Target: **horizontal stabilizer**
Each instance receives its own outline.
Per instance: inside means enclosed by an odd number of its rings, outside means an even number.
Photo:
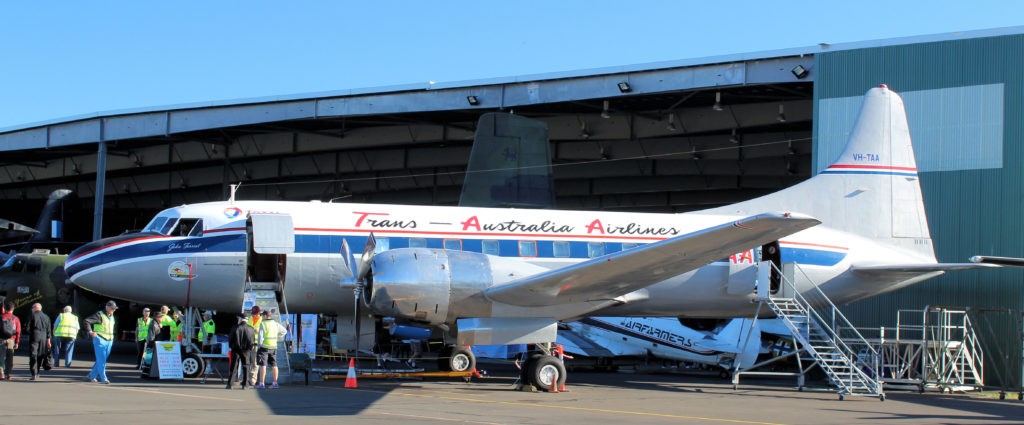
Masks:
[[[487,289],[484,293],[490,300],[520,306],[544,306],[612,299],[693,270],[736,253],[757,247],[819,224],[818,220],[807,216],[792,214],[761,214],[628,250],[607,255],[569,266],[531,276]]]
[[[884,276],[904,274],[916,274],[954,270],[965,270],[995,268],[1001,267],[1000,265],[979,263],[935,263],[931,264],[891,264],[875,266],[853,266],[852,270],[857,273],[869,276]]]
[[[1024,267],[1024,258],[1007,257],[985,256],[974,256],[970,258],[971,263],[989,264],[1005,266]]]

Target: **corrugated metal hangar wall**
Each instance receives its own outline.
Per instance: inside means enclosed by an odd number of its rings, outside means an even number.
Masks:
[[[966,262],[971,255],[1024,256],[1023,231],[1021,223],[1024,140],[1024,35],[1004,36],[831,52],[815,55],[816,80],[814,92],[814,169],[817,174],[838,156],[866,89],[885,83],[904,98],[935,252],[939,262]],[[1024,273],[1020,269],[1006,268],[991,270],[953,272],[895,292],[848,305],[843,309],[858,327],[896,326],[897,310],[939,305],[1021,309],[1024,305]],[[985,376],[988,385],[999,385],[1000,374],[1012,385],[1021,385],[1021,360],[1020,331],[1007,314],[984,313],[981,323],[975,323],[986,347]],[[1003,356],[1009,361],[1009,370],[994,370]]]

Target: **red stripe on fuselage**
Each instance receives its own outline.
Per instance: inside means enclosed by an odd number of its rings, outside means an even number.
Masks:
[[[150,236],[132,239],[127,240],[118,242],[100,247],[80,254],[68,259],[67,262],[71,262],[86,255],[108,248],[136,241],[152,239],[166,238],[169,236]]]
[[[848,169],[853,168],[873,169],[888,170],[908,171],[917,172],[917,169],[914,167],[895,167],[891,166],[869,165],[838,164],[828,166],[829,169],[836,168]]]

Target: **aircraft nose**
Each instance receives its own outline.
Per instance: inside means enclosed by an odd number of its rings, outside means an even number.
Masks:
[[[105,276],[110,264],[123,259],[126,255],[125,248],[133,242],[160,236],[156,234],[142,233],[120,235],[91,242],[80,247],[71,253],[65,263],[65,270],[70,279],[75,285],[94,292],[114,297],[122,296],[125,294],[118,294],[118,289],[124,286],[116,284],[117,279],[112,276]]]

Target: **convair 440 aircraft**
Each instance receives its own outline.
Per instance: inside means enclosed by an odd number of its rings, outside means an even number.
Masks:
[[[73,252],[65,265],[73,282],[94,292],[143,303],[187,305],[237,312],[243,303],[243,286],[263,269],[277,268],[289,312],[334,312],[343,317],[373,315],[440,330],[460,345],[539,343],[555,341],[557,321],[596,316],[751,317],[755,312],[753,285],[755,260],[752,250],[774,263],[797,262],[837,305],[891,291],[941,274],[944,270],[985,266],[976,264],[937,264],[930,239],[902,98],[884,86],[869,90],[844,153],[822,174],[774,194],[725,207],[683,214],[662,214],[230,200],[177,207],[160,212],[142,232],[95,241]],[[286,253],[271,265],[254,264],[254,253]],[[533,369],[552,371],[551,358],[534,361]],[[347,247],[376,247],[358,258]],[[359,303],[363,313],[352,313]]]

